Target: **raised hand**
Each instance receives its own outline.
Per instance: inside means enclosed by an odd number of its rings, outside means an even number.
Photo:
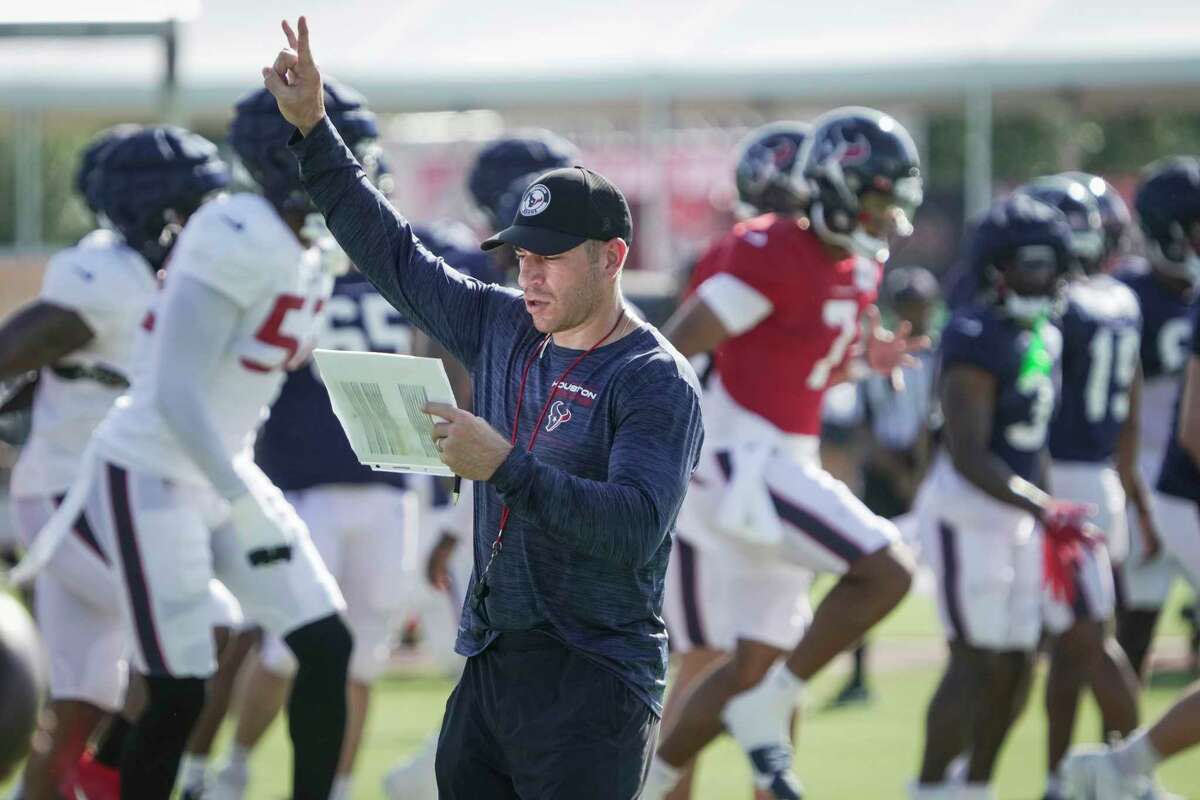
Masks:
[[[306,137],[325,115],[322,78],[313,58],[310,46],[308,25],[305,16],[300,16],[297,24],[298,35],[287,20],[281,22],[289,46],[280,50],[272,66],[261,69],[265,85],[277,101],[282,115]]]
[[[926,349],[932,344],[928,336],[909,337],[911,326],[907,321],[902,322],[897,331],[893,332],[882,327],[879,309],[872,305],[866,311],[867,329],[864,345],[866,361],[873,371],[891,376],[892,383],[896,391],[902,391],[904,387],[902,374],[898,368],[905,366],[915,366],[917,362],[911,353]]]

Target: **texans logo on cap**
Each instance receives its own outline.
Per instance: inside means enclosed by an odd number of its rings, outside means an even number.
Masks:
[[[538,215],[550,205],[551,193],[545,185],[539,183],[532,186],[528,189],[522,199],[520,206],[520,214],[525,217]]]

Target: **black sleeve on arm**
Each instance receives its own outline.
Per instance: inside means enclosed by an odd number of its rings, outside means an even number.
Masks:
[[[671,386],[653,382],[621,399],[610,453],[608,481],[586,480],[544,463],[518,446],[490,480],[513,513],[582,553],[636,569],[648,561],[668,535],[694,469],[704,434],[696,390],[681,376]]]
[[[481,343],[487,305],[502,298],[513,303],[507,293],[461,274],[430,253],[414,236],[410,224],[369,181],[329,120],[325,117],[305,138],[296,133],[288,144],[299,161],[303,186],[321,212],[339,245],[382,295],[416,326],[441,343],[469,368],[474,368]]]

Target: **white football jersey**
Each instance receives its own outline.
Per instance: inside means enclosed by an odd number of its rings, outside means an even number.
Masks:
[[[304,361],[319,329],[321,311],[334,283],[316,248],[305,249],[269,203],[258,195],[238,194],[209,201],[189,221],[172,252],[158,305],[189,276],[233,300],[243,311],[236,330],[210,380],[195,387],[204,398],[226,449],[234,454],[252,445],[254,434],[280,390],[286,369]],[[98,454],[125,466],[186,482],[206,484],[207,480],[181,448],[154,404],[157,376],[153,368],[160,342],[151,316],[140,339],[134,365],[132,390],[118,401],[97,432]]]
[[[130,378],[136,334],[157,291],[155,272],[140,254],[125,245],[119,236],[103,229],[90,233],[77,245],[55,255],[47,266],[38,299],[76,312],[94,332],[94,338],[83,347],[42,370],[33,403],[31,434],[14,468],[10,489],[14,496],[44,496],[62,493],[70,486],[89,437],[125,388]]]

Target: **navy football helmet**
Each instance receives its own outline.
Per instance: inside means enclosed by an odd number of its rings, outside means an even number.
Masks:
[[[544,129],[520,132],[491,141],[478,152],[468,174],[467,187],[475,203],[485,216],[492,232],[509,226],[513,217],[503,213],[501,206],[503,199],[518,178],[531,174],[537,175],[553,169],[579,164],[579,151],[570,141]]]
[[[1018,192],[1026,194],[1056,208],[1063,213],[1071,229],[1071,252],[1079,269],[1088,275],[1096,272],[1101,265],[1104,252],[1104,236],[1103,221],[1098,202],[1085,185],[1071,178],[1057,175],[1039,177],[1021,187]]]
[[[1088,189],[1098,203],[1104,234],[1104,249],[1101,261],[1105,263],[1129,249],[1130,229],[1133,220],[1127,205],[1118,191],[1102,177],[1084,172],[1068,172],[1063,175],[1080,183]]]
[[[1024,192],[1017,192],[993,205],[972,232],[968,245],[969,265],[977,286],[986,299],[1001,304],[1012,317],[1027,321],[1052,313],[1059,297],[1062,284],[1073,268],[1072,231],[1065,216],[1059,209]]]
[[[757,214],[771,213],[798,214],[807,210],[810,198],[807,182],[795,180],[795,167],[805,139],[811,134],[812,126],[802,122],[784,121],[771,123],[755,129],[739,144],[735,176],[739,202]]]
[[[1174,156],[1154,162],[1145,169],[1135,197],[1135,206],[1146,241],[1147,253],[1153,266],[1163,272],[1196,283],[1200,278],[1200,158],[1189,156]]]
[[[890,256],[889,241],[893,236],[906,237],[912,234],[911,221],[923,199],[919,154],[908,132],[893,118],[873,109],[858,107],[844,107],[825,113],[813,123],[813,131],[806,141],[797,164],[812,193],[810,214],[815,231],[826,241],[851,251],[883,262]]]
[[[94,215],[99,213],[99,209],[93,197],[89,196],[89,186],[100,156],[104,149],[119,140],[139,131],[141,126],[129,123],[125,123],[108,128],[95,135],[82,150],[77,170],[75,175],[74,188]]]
[[[301,182],[298,162],[286,146],[296,129],[280,113],[277,102],[267,89],[262,88],[248,93],[237,102],[229,133],[229,141],[240,162],[266,198],[280,211],[307,212],[314,210]],[[366,98],[347,86],[326,77],[324,81],[324,98],[326,115],[362,166],[369,179],[375,184],[379,178],[381,150],[378,145],[378,129],[375,114],[366,108]]]
[[[179,127],[161,125],[142,128],[114,141],[102,150],[88,180],[88,196],[108,226],[120,233],[127,245],[140,253],[155,268],[162,265],[178,232],[187,218],[211,194],[227,187],[231,178],[229,167],[219,156],[216,146],[205,138]]]

